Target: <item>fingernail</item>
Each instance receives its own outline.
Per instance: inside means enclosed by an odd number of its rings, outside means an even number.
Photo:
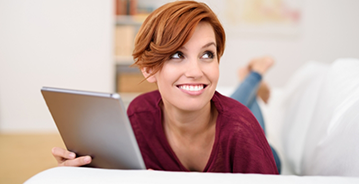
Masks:
[[[70,153],[69,156],[71,158],[75,158],[76,155],[74,153]]]
[[[84,160],[85,163],[90,163],[91,159],[90,157],[85,157]]]

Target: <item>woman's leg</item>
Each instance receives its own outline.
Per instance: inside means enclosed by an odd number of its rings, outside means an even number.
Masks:
[[[238,87],[235,91],[231,96],[234,99],[240,102],[249,108],[261,126],[264,132],[265,133],[266,133],[264,121],[262,113],[260,109],[260,107],[256,100],[258,88],[262,79],[262,77],[259,73],[251,71],[249,74]],[[279,174],[281,171],[281,162],[279,157],[277,153],[274,148],[270,145]]]
[[[263,130],[266,135],[266,132],[265,125],[262,113],[259,105],[256,99],[255,99],[251,105],[252,106],[248,107],[251,111],[252,113],[256,118]]]
[[[262,77],[259,73],[252,71],[247,76],[230,97],[240,102],[244,105],[249,108],[265,132],[265,127],[263,118],[262,113],[256,100],[258,88],[262,79]]]

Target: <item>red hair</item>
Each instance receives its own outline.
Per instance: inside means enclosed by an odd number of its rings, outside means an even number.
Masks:
[[[175,1],[164,5],[157,9],[148,16],[141,27],[136,37],[134,50],[132,55],[135,61],[134,65],[136,65],[140,68],[152,69],[151,76],[161,69],[165,61],[189,40],[199,22],[204,21],[209,23],[213,28],[216,40],[218,61],[223,54],[225,45],[225,33],[223,28],[217,17],[211,9],[206,4],[193,1]]]

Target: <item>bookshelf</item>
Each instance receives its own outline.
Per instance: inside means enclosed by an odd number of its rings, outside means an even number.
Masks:
[[[124,25],[128,25],[140,27],[142,24],[144,20],[147,16],[145,15],[117,15],[116,18],[116,25],[119,26]]]
[[[138,0],[115,0],[115,21],[114,30],[115,38],[115,44],[114,48],[116,73],[115,86],[116,92],[127,95],[143,93],[157,89],[157,87],[155,84],[149,83],[145,80],[142,74],[138,68],[134,67],[130,67],[134,62],[132,55],[132,52],[134,48],[134,43],[135,37],[137,33],[143,22],[146,18],[153,8],[144,7],[143,8]]]

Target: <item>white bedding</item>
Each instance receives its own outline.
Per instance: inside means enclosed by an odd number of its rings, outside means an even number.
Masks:
[[[268,107],[264,107],[269,141],[273,143],[280,153],[282,157],[284,170],[285,174],[305,175],[338,176],[352,176],[359,177],[359,79],[359,59],[346,58],[339,59],[330,64],[324,64],[316,62],[309,62],[297,71],[292,77],[287,85],[281,89],[280,94],[276,94],[271,100]]]
[[[42,172],[25,182],[25,184],[59,184],[84,183],[88,184],[95,183],[104,183],[109,184],[113,183],[120,184],[118,183],[144,184],[142,183],[151,184],[202,184],[237,183],[266,184],[314,184],[322,183],[325,184],[336,184],[340,183],[351,184],[359,184],[359,178],[341,177],[326,177],[310,176],[302,177],[293,175],[291,176],[250,174],[221,174],[217,173],[179,172],[150,171],[146,170],[114,170],[85,168],[63,167],[57,167]]]

